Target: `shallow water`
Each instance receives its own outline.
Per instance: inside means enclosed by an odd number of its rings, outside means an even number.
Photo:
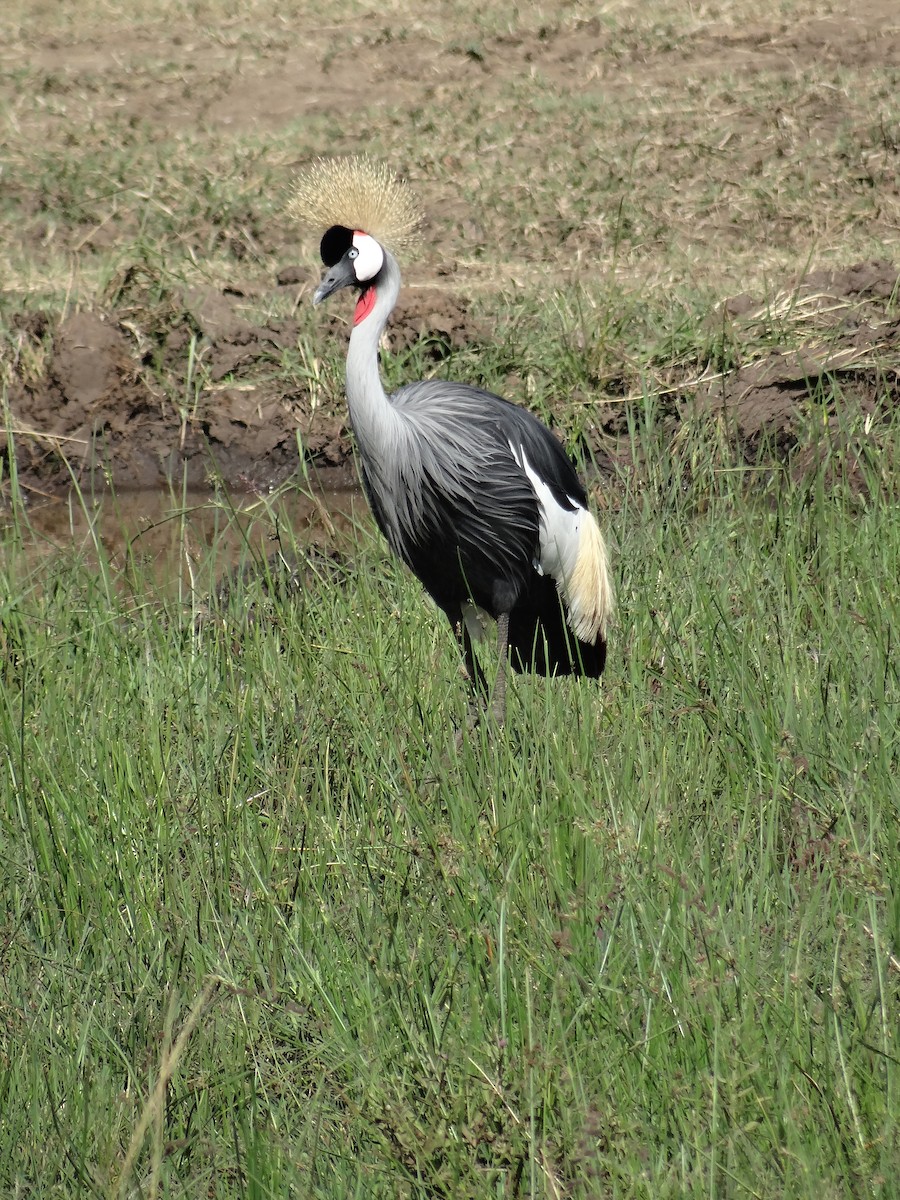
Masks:
[[[282,489],[273,497],[197,489],[174,492],[163,489],[118,489],[90,499],[73,491],[66,496],[29,507],[23,515],[6,518],[7,526],[15,522],[25,554],[35,565],[73,549],[91,565],[108,564],[112,570],[136,572],[167,592],[174,587],[209,588],[236,566],[255,560],[260,563],[280,551],[289,556],[295,547],[334,548],[349,543],[353,529],[368,520],[368,505],[357,486],[327,484],[313,478],[302,488]]]

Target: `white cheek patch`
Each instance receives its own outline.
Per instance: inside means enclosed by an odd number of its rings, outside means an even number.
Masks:
[[[361,283],[366,282],[374,278],[382,268],[384,261],[384,251],[378,242],[372,237],[360,231],[355,231],[353,235],[353,246],[358,250],[358,255],[354,262],[354,268],[357,281]]]

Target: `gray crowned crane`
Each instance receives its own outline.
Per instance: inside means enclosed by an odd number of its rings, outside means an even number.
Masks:
[[[296,179],[291,214],[322,233],[319,252],[328,271],[312,297],[316,305],[347,286],[358,292],[346,364],[346,393],[365,491],[377,523],[394,552],[407,564],[448,618],[460,644],[471,684],[487,698],[491,694],[472,646],[481,625],[479,609],[496,619],[499,663],[490,704],[496,723],[504,722],[507,658],[517,670],[599,677],[605,666],[607,631],[614,605],[605,542],[576,472],[556,437],[530,411],[477,387],[434,379],[409,383],[388,397],[379,374],[379,341],[400,293],[401,279],[396,254],[414,241],[421,218],[407,185],[381,164],[364,156],[318,160]]]

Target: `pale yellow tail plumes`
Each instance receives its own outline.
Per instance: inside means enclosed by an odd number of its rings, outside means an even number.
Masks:
[[[609,570],[607,549],[601,530],[592,513],[586,512],[580,524],[578,554],[571,574],[565,582],[565,596],[568,612],[568,624],[577,638],[594,644],[599,636],[605,637],[614,611],[614,594]]]
[[[336,224],[367,233],[387,249],[394,253],[415,243],[421,220],[421,213],[410,188],[383,164],[365,155],[317,159],[295,177],[288,213],[305,226],[322,233]]]

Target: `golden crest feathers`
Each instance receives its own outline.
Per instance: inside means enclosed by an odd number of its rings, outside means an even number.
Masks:
[[[421,220],[421,213],[410,188],[383,164],[366,155],[317,159],[296,176],[288,209],[289,215],[307,227],[323,232],[336,225],[367,233],[389,250],[396,251],[415,243]]]

